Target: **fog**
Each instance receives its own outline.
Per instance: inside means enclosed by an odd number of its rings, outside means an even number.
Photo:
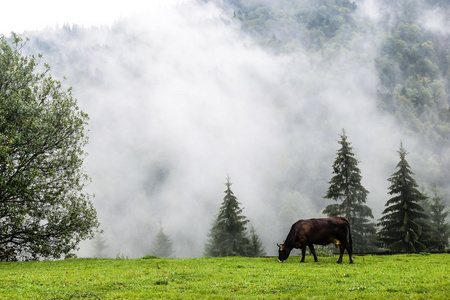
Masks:
[[[429,175],[419,173],[425,161],[432,160],[420,146],[420,142],[402,132],[391,117],[380,113],[376,106],[377,77],[373,61],[380,45],[375,32],[356,38],[349,49],[327,55],[298,52],[288,55],[275,55],[259,47],[251,37],[244,35],[231,10],[223,10],[211,3],[187,1],[181,4],[119,20],[110,27],[85,28],[76,26],[24,33],[31,38],[27,51],[39,50],[52,67],[52,74],[57,77],[65,76],[64,85],[71,86],[81,108],[89,114],[89,141],[85,169],[92,179],[86,190],[96,195],[93,199],[108,247],[108,255],[113,258],[119,252],[131,258],[149,254],[150,246],[161,225],[174,244],[176,257],[202,257],[208,231],[224,197],[226,177],[230,176],[232,190],[243,208],[243,212],[259,234],[268,255],[275,255],[277,242],[282,242],[293,222],[301,218],[322,217],[322,209],[332,202],[323,198],[329,185],[340,134],[344,128],[359,160],[363,186],[370,191],[367,202],[378,220],[389,196],[387,179],[395,170],[399,157],[397,152],[401,141],[409,153],[407,159],[416,175],[417,182]],[[361,18],[379,19],[380,12],[374,1],[365,1],[358,13]],[[80,256],[93,256],[91,241],[81,243]]]

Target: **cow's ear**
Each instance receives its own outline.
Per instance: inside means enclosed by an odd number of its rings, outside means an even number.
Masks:
[[[280,244],[277,243],[277,246],[280,247]]]

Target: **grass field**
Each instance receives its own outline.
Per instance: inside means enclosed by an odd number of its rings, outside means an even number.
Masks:
[[[300,263],[298,257],[290,257],[286,263],[278,263],[276,258],[244,258],[240,257],[183,259],[75,259],[59,261],[25,262],[0,262],[0,299],[68,299],[79,298],[102,299],[305,299],[450,299],[450,254],[408,254],[387,256],[355,256],[355,264],[349,265],[347,255],[342,265],[336,264],[337,257],[319,257],[319,263],[314,263],[312,257],[307,257],[306,263]]]

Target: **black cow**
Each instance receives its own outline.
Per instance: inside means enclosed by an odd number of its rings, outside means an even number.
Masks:
[[[279,262],[283,262],[288,258],[290,253],[293,248],[300,248],[302,251],[302,257],[301,262],[305,262],[305,256],[306,246],[308,246],[316,262],[318,261],[313,244],[324,245],[332,243],[340,248],[340,256],[337,262],[341,264],[345,248],[347,250],[351,264],[353,263],[352,252],[352,242],[349,223],[345,218],[339,217],[333,217],[331,218],[325,218],[300,220],[293,224],[284,244],[277,244],[279,248]]]

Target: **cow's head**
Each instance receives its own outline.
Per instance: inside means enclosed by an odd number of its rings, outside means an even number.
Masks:
[[[279,248],[279,254],[278,261],[281,262],[285,262],[287,258],[288,258],[290,253],[292,249],[290,249],[286,248],[284,244],[277,244],[277,245]]]

